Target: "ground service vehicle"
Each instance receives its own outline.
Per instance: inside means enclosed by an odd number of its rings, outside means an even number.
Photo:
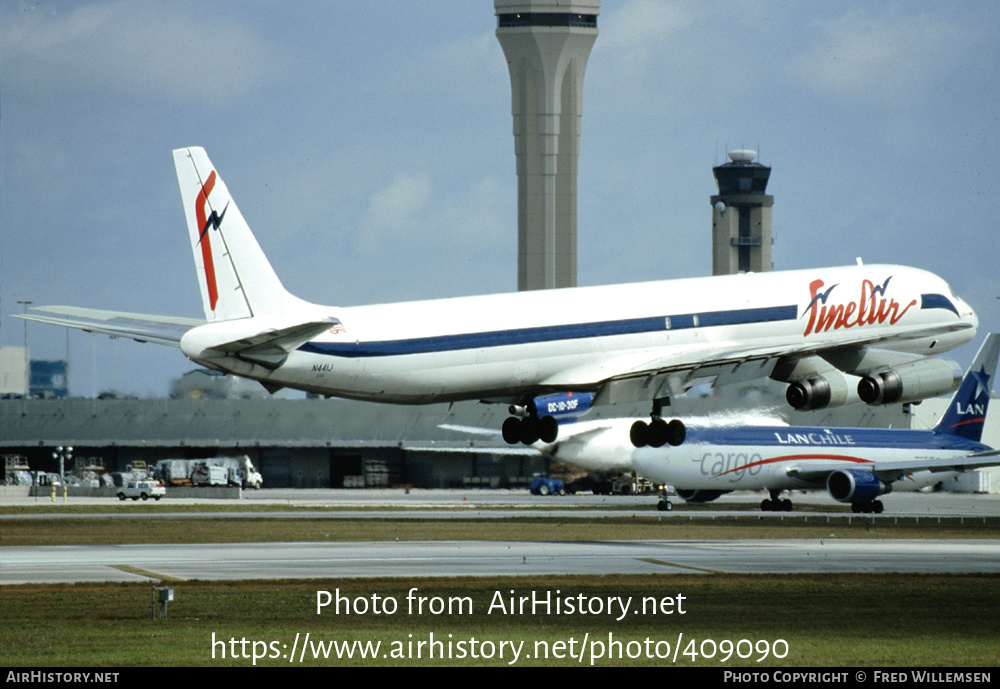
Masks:
[[[166,492],[165,486],[159,482],[149,481],[134,481],[128,483],[118,491],[117,496],[119,500],[123,501],[128,498],[135,500],[141,499],[145,501],[150,498],[158,500],[164,496]]]

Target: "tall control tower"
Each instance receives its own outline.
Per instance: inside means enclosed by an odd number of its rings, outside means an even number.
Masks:
[[[772,244],[771,209],[774,197],[764,193],[772,169],[755,162],[757,152],[750,150],[736,150],[729,152],[730,162],[713,168],[720,195],[710,197],[713,208],[713,275],[734,274],[738,272],[764,272],[772,269]]]
[[[518,290],[528,290],[575,286],[577,269],[577,183],[583,78],[588,57],[597,35],[598,0],[494,0],[498,21],[497,36],[507,60],[511,79],[513,125],[518,183]]]

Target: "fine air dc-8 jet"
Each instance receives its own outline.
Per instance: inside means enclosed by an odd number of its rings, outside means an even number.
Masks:
[[[509,404],[512,414],[503,425],[503,437],[510,443],[556,440],[560,412],[575,411],[574,393],[593,394],[593,404],[649,401],[651,420],[634,422],[630,435],[636,447],[683,443],[684,423],[660,418],[670,398],[699,383],[723,384],[767,376],[789,383],[787,398],[794,408],[813,409],[861,400],[870,403],[908,402],[952,391],[961,374],[956,362],[927,356],[959,347],[976,335],[977,315],[940,277],[925,271],[897,265],[867,265],[589,287],[351,307],[322,306],[302,301],[285,290],[203,148],[191,147],[173,151],[204,307],[205,319],[166,317],[69,307],[42,307],[28,319],[179,347],[193,361],[212,369],[256,380],[273,392],[286,387],[329,396],[399,404],[418,404],[475,399]],[[855,394],[844,374],[862,377]]]
[[[980,442],[1000,351],[1000,334],[988,335],[958,389],[935,426],[929,430],[773,426],[689,427],[687,440],[682,447],[661,449],[639,448],[632,451],[632,469],[651,481],[673,485],[678,495],[687,501],[707,502],[734,490],[768,490],[771,496],[760,504],[764,511],[791,511],[791,501],[777,497],[782,491],[795,489],[826,490],[834,500],[852,505],[853,512],[883,512],[883,504],[877,497],[890,492],[909,475],[955,472],[1000,464],[1000,452]],[[658,505],[661,510],[670,510],[670,503],[664,496]],[[580,455],[593,454],[585,448],[575,450]]]

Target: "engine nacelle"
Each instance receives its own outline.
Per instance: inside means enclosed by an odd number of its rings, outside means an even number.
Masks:
[[[844,377],[838,373],[830,377],[816,375],[792,382],[786,390],[786,401],[796,410],[803,411],[841,406],[855,400],[849,400],[850,388]]]
[[[715,500],[722,495],[731,491],[715,490],[695,490],[675,489],[676,494],[682,499],[689,503],[698,504],[710,502]]]
[[[880,480],[870,472],[850,469],[833,471],[827,478],[827,489],[831,497],[839,502],[848,503],[865,503],[870,502],[881,495],[891,492],[892,488],[891,484]]]
[[[539,419],[549,416],[559,419],[575,418],[583,415],[590,409],[593,399],[593,393],[580,393],[566,392],[537,397],[528,405],[526,411]]]
[[[888,368],[879,369],[864,376],[858,385],[858,395],[867,404],[884,404],[913,402],[949,393],[958,388],[963,376],[963,369],[953,360],[934,358]]]

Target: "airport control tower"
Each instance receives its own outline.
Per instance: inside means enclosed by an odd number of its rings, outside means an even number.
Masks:
[[[736,150],[729,152],[730,162],[713,168],[719,191],[718,196],[711,196],[713,211],[713,275],[734,274],[740,272],[764,272],[772,269],[772,246],[771,209],[774,198],[765,192],[771,169],[755,161],[757,153],[751,150]]]
[[[507,60],[511,79],[513,125],[518,183],[518,290],[527,290],[576,286],[577,181],[583,80],[587,60],[597,35],[598,0],[494,0],[498,26],[496,33]]]

